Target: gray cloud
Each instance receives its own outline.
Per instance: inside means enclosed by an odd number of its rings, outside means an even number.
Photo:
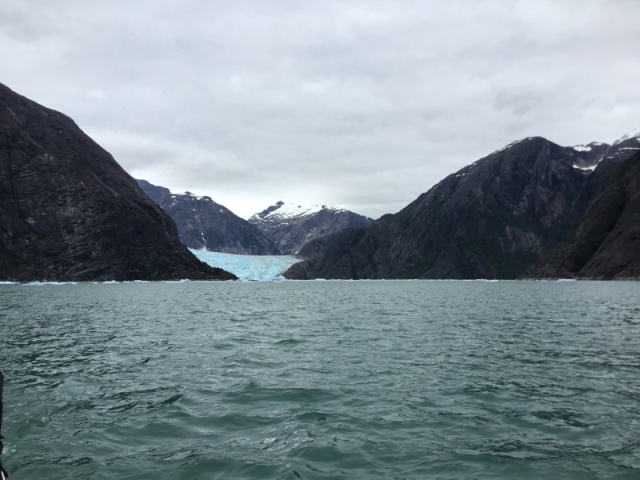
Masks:
[[[136,1],[4,0],[0,4],[0,58],[4,74],[0,81],[22,94],[71,116],[133,175],[179,191],[206,194],[245,217],[280,199],[306,204],[319,203],[340,205],[374,217],[398,210],[448,174],[518,138],[539,134],[566,146],[596,140],[609,142],[640,125],[640,94],[632,81],[639,76],[640,12],[634,0],[595,0],[555,2],[541,0],[470,2],[405,1],[252,1],[140,0]]]

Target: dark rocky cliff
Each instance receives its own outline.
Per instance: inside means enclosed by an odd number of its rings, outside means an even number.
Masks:
[[[398,213],[382,217],[366,230],[344,232],[336,235],[317,248],[319,253],[305,262],[294,265],[284,276],[291,278],[439,278],[462,279],[485,278],[516,278],[545,252],[559,243],[575,228],[577,219],[606,180],[606,174],[600,183],[589,182],[592,168],[612,150],[605,144],[591,144],[586,148],[562,147],[539,137],[531,137],[512,144],[449,176]]]
[[[263,232],[265,236],[275,243],[282,254],[291,254],[298,255],[305,245],[315,240],[332,235],[348,228],[361,228],[371,225],[372,219],[347,210],[330,207],[324,205],[315,207],[307,208],[291,204],[286,204],[281,201],[261,212],[251,217],[249,221]]]
[[[144,180],[136,180],[140,186],[148,196],[162,208],[175,221],[180,239],[185,246],[196,249],[205,248],[210,251],[238,254],[261,255],[279,255],[279,249],[256,227],[245,220],[237,216],[225,207],[215,202],[207,196],[199,197],[187,192],[183,194],[173,194],[166,188],[154,185]]]
[[[111,155],[94,142],[68,117],[56,111],[45,108],[0,84],[0,278],[17,281],[42,280],[58,281],[194,279],[230,279],[235,277],[219,269],[212,268],[196,259],[180,242],[173,221],[139,189],[135,181],[116,162]]]
[[[523,278],[580,278],[609,279],[640,278],[640,152],[617,167],[603,191],[596,197],[587,210],[577,231],[568,242],[562,244],[524,273]]]

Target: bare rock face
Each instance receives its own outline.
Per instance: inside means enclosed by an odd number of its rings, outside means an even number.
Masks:
[[[300,279],[313,278],[429,278],[434,279],[517,278],[543,254],[563,240],[575,229],[579,217],[592,199],[602,188],[610,174],[610,169],[604,168],[608,173],[595,176],[596,180],[590,182],[592,171],[606,156],[629,155],[606,144],[594,143],[585,146],[563,147],[539,137],[530,137],[507,146],[450,175],[398,213],[382,217],[365,230],[348,232],[328,238],[322,245],[313,245],[316,251],[305,262],[295,265],[284,275],[288,278]]]
[[[299,255],[305,245],[315,240],[332,235],[349,228],[362,228],[370,225],[374,220],[347,210],[323,205],[319,205],[307,208],[293,204],[280,201],[263,211],[252,216],[248,221],[257,227],[268,238],[275,243],[282,254],[288,254]]]
[[[39,105],[0,84],[0,278],[15,281],[45,280],[60,281],[199,279],[233,279],[233,275],[200,262],[180,243],[174,222],[141,191],[135,182],[116,162],[113,157],[90,138],[67,116]]]
[[[236,254],[257,255],[279,255],[279,249],[256,227],[206,196],[199,197],[188,192],[181,194],[172,194],[169,189],[151,184],[144,180],[137,180],[139,185],[147,195],[165,211],[175,221],[180,239],[188,248],[199,249],[205,248],[210,251]]]
[[[603,191],[593,200],[586,212],[576,232],[569,241],[559,246],[525,272],[523,278],[580,278],[603,279],[640,279],[640,152],[618,166]],[[637,146],[640,147],[640,137]]]

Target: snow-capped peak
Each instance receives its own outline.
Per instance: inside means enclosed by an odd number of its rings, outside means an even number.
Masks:
[[[492,152],[492,155],[495,154],[508,150],[518,144],[533,141],[535,141],[542,138],[543,137],[533,136],[529,136],[531,137],[526,137],[512,142],[499,149]]]
[[[493,154],[498,153],[505,151],[518,144],[532,139],[535,137],[527,137],[518,140],[512,141],[512,142],[497,150],[493,152]]]
[[[640,128],[639,128],[627,133],[615,141],[613,144],[614,145],[621,143],[626,140],[636,138],[640,143]]]
[[[315,205],[308,207],[302,206],[294,203],[279,201],[279,202],[260,213],[253,215],[250,220],[256,220],[289,219],[303,217],[312,215],[324,210],[336,211],[341,211],[341,209],[334,207],[323,205]]]

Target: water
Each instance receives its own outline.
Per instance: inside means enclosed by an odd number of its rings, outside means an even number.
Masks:
[[[265,283],[152,283],[42,286],[0,285],[0,367],[6,376],[4,432],[8,442],[3,459],[14,480],[44,478],[85,479],[611,479],[640,479],[640,282],[318,282]]]

